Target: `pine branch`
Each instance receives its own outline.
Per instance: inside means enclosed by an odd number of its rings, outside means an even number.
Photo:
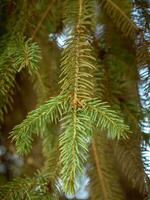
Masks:
[[[63,190],[68,193],[74,193],[76,188],[75,183],[75,179],[82,174],[83,167],[86,160],[88,148],[88,139],[91,133],[91,130],[89,118],[84,115],[81,110],[78,110],[74,109],[69,111],[63,120],[62,126],[63,132],[60,136],[60,154],[61,170],[60,175],[61,173],[61,178],[63,182]]]
[[[121,31],[127,36],[134,40],[136,35],[137,35],[138,32],[139,34],[139,30],[138,28],[134,23],[126,14],[121,8],[111,0],[103,0],[99,2],[101,3],[100,4],[102,8],[106,13],[110,18],[111,16],[111,18],[117,27],[120,28]]]
[[[147,184],[146,182],[147,176],[145,172],[144,171],[143,164],[139,157],[139,146],[136,145],[135,142],[133,143],[133,138],[132,140],[126,141],[117,142],[115,146],[115,155],[118,161],[118,162],[122,169],[122,171],[128,178],[128,179],[132,185],[133,188],[137,188],[141,194],[145,194],[147,192],[146,185]],[[132,145],[134,144],[134,146]]]
[[[135,43],[136,48],[137,66],[141,67],[144,63],[144,65],[148,65],[149,70],[150,68],[150,64],[149,47],[148,43],[145,39],[144,35],[143,30],[137,27],[135,23],[131,20],[119,6],[111,0],[103,0],[99,2],[102,8],[106,13],[112,20],[117,27],[124,33],[124,35],[132,39]]]
[[[0,104],[0,121],[3,121],[3,116],[5,112],[7,112],[8,107],[11,108],[13,100],[12,96],[14,92],[15,80],[16,75],[21,68],[25,65],[30,73],[37,69],[38,68],[37,63],[39,62],[40,56],[40,51],[38,45],[35,43],[31,43],[30,39],[25,41],[23,37],[27,25],[28,17],[28,7],[29,3],[28,1],[24,1],[21,3],[18,2],[14,8],[12,15],[9,18],[7,26],[7,31],[1,39],[1,48],[2,52],[0,56],[0,83],[1,87],[0,96],[1,103]]]
[[[92,99],[94,100],[89,100],[85,101],[85,106],[84,108],[88,116],[90,116],[91,119],[93,124],[102,129],[107,129],[108,136],[112,137],[110,138],[115,138],[119,139],[122,137],[126,137],[129,132],[129,127],[126,125],[121,117],[119,117],[118,113],[111,109],[109,105],[108,104],[97,99]]]
[[[21,37],[21,41],[19,46],[17,46],[16,54],[15,56],[16,58],[14,64],[15,68],[17,68],[19,73],[23,68],[25,68],[26,67],[30,75],[31,75],[37,71],[39,66],[39,62],[41,58],[41,54],[40,49],[37,43],[35,42],[31,42],[31,39],[29,39],[26,41],[24,41]]]
[[[129,106],[129,109],[125,103],[125,98],[124,100],[120,102],[120,100],[118,103],[117,95],[111,93],[116,90],[118,94],[120,89],[120,96],[124,97],[122,96],[124,95],[123,91],[123,87],[118,89],[118,84],[121,77],[117,76],[117,78],[119,77],[115,84],[114,78],[114,74],[118,73],[116,71],[116,67],[114,72],[110,72],[109,78],[111,79],[111,75],[112,77],[112,81],[108,84],[107,88],[105,85],[105,90],[108,90],[108,99],[110,103],[116,106],[118,106],[119,110],[122,108],[121,112],[124,116],[126,121],[130,124],[130,128],[132,132],[132,133],[129,138],[130,143],[126,140],[119,142],[118,142],[119,147],[117,149],[115,153],[115,155],[117,158],[118,163],[122,169],[122,173],[126,175],[128,178],[130,185],[131,183],[130,187],[134,186],[141,193],[146,193],[145,189],[147,184],[145,181],[147,176],[144,172],[143,165],[141,161],[140,148],[140,138],[141,132],[139,128],[139,120],[137,120],[135,115],[138,111],[138,107],[136,102],[135,101],[136,106],[133,111],[133,108],[131,106],[132,112],[131,111]],[[141,181],[138,180],[142,179],[141,180]],[[120,88],[120,83],[119,86]],[[114,87],[111,86],[113,85]]]
[[[57,181],[59,166],[59,155],[58,146],[56,142],[52,150],[47,153],[47,158],[44,167],[41,172],[39,172],[32,178],[17,178],[5,185],[0,188],[0,196],[3,200],[7,199],[14,200],[18,200],[25,199],[29,200],[33,199],[34,200],[38,200],[42,198],[44,200],[58,200],[60,195],[60,189],[58,192],[58,187],[60,187]]]
[[[38,200],[42,198],[44,200],[54,200],[58,199],[57,192],[50,190],[49,192],[49,185],[48,187],[49,182],[48,178],[48,174],[38,174],[31,178],[17,178],[5,185],[0,188],[0,198],[4,200],[25,200],[23,199],[30,200]]]
[[[92,81],[92,74],[95,67],[94,68],[94,63],[95,59],[92,55],[91,40],[88,27],[88,25],[90,29],[91,18],[93,10],[93,2],[92,4],[89,0],[83,1],[84,0],[79,0],[78,3],[74,1],[74,11],[70,10],[70,8],[69,1],[66,9],[67,15],[65,21],[67,27],[71,22],[75,21],[74,22],[71,26],[71,32],[69,37],[70,38],[66,40],[65,45],[66,48],[63,50],[61,64],[62,71],[60,77],[61,77],[61,81],[59,82],[63,85],[61,87],[62,93],[64,93],[69,90],[72,97],[73,104],[77,104],[77,101],[80,99],[87,98],[92,95],[93,82]],[[73,15],[76,14],[75,16]]]
[[[0,190],[0,195],[1,199],[6,200],[8,199],[13,200],[18,200],[26,198],[28,200],[30,200],[31,199],[29,194],[28,189],[31,189],[33,187],[34,183],[34,179],[26,178],[27,179],[18,178],[14,180],[5,186],[1,187]]]
[[[125,195],[121,186],[119,178],[117,174],[117,170],[115,169],[115,165],[113,157],[113,152],[111,151],[110,144],[108,140],[105,135],[106,134],[98,134],[100,135],[95,135],[92,142],[92,147],[90,156],[91,166],[89,170],[90,180],[90,187],[91,199],[94,200],[100,199],[109,200],[123,200],[125,199]]]
[[[92,74],[94,67],[95,58],[92,56],[91,41],[89,29],[91,28],[91,17],[93,14],[93,2],[86,0],[80,0],[76,1],[71,1],[72,9],[70,9],[70,2],[66,1],[65,12],[65,21],[67,28],[70,24],[71,27],[69,36],[65,43],[65,49],[63,50],[61,64],[62,71],[60,75],[61,79],[60,83],[62,84],[61,89],[61,94],[67,93],[69,96],[69,110],[66,110],[66,115],[62,124],[63,128],[63,133],[60,137],[60,163],[62,164],[62,168],[60,173],[63,184],[63,190],[68,193],[74,193],[75,189],[75,181],[76,177],[82,173],[84,163],[86,159],[88,142],[87,138],[89,137],[88,132],[91,132],[89,117],[82,113],[81,104],[81,99],[86,99],[92,96],[93,85],[92,80]]]
[[[16,75],[21,69],[26,67],[28,71],[31,75],[37,71],[40,58],[40,50],[37,44],[35,43],[31,43],[30,39],[26,41],[22,37],[18,39],[12,38],[12,40],[8,42],[8,43],[0,59],[0,80],[1,84],[0,97],[1,101],[0,108],[0,119],[2,122],[4,112],[7,112],[7,107],[11,107],[11,105],[13,101],[12,97],[13,93],[13,89],[15,85],[15,79]]]
[[[13,100],[12,98],[13,92],[12,88],[13,89],[15,85],[15,76],[17,72],[17,70],[12,63],[14,63],[16,47],[13,41],[8,41],[6,44],[5,38],[3,42],[2,40],[2,47],[3,51],[0,56],[0,83],[1,87],[0,94],[0,101],[1,99],[0,106],[0,121],[3,121],[3,116],[4,112],[7,112],[7,107],[11,108],[11,107]]]
[[[147,189],[147,188],[149,184],[147,180],[148,179],[149,179],[144,169],[142,158],[142,149],[140,149],[142,134],[142,132],[139,126],[139,119],[137,119],[135,115],[134,116],[135,111],[130,111],[130,109],[124,104],[123,103],[124,110],[127,116],[125,117],[129,119],[127,120],[132,122],[131,126],[130,124],[133,133],[135,133],[126,141],[120,141],[116,146],[116,157],[117,157],[121,167],[122,167],[122,170],[132,184],[132,186],[137,188],[140,192],[142,194],[144,194],[150,190],[150,188]],[[133,172],[133,169],[137,169],[135,170]]]
[[[30,112],[25,120],[20,124],[15,127],[11,133],[12,142],[13,141],[15,141],[16,145],[17,151],[19,154],[24,154],[28,153],[32,146],[32,135],[36,133],[42,135],[44,131],[45,127],[47,123],[57,122],[59,118],[60,117],[61,117],[63,113],[62,108],[63,110],[63,106],[64,96],[59,96],[51,99],[36,109]]]

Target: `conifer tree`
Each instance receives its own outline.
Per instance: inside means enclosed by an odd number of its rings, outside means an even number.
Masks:
[[[42,1],[26,0],[2,0],[0,4],[0,18],[4,20],[0,25],[0,81],[1,85],[0,94],[0,125],[2,130],[7,124],[7,117],[13,118],[17,113],[15,105],[15,101],[24,89],[22,85],[28,84],[34,93],[36,100],[36,105],[31,109],[20,123],[16,122],[9,134],[8,139],[2,134],[2,138],[15,145],[17,155],[22,156],[26,162],[28,156],[36,148],[35,140],[39,143],[42,154],[42,166],[31,176],[25,176],[15,177],[10,181],[0,187],[0,199],[20,200],[25,199],[42,199],[46,200],[67,199],[67,195],[76,196],[80,177],[84,176],[84,170],[89,178],[87,189],[89,195],[88,199],[97,200],[146,200],[150,199],[149,162],[148,156],[150,125],[149,121],[150,105],[150,91],[149,22],[149,14],[148,1],[137,0],[133,1],[105,0],[46,0]],[[25,91],[26,99],[29,99],[30,91]]]

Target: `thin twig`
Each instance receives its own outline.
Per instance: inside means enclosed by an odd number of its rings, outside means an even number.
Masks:
[[[36,27],[31,37],[33,41],[35,38],[37,33],[41,27],[49,12],[50,11],[53,4],[55,0],[51,0],[51,1],[47,8],[43,14],[42,17]]]

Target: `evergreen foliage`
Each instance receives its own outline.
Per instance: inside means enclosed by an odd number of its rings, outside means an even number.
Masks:
[[[83,171],[86,167],[89,178],[89,198],[95,200],[121,200],[132,199],[140,200],[148,197],[150,190],[149,178],[146,171],[150,165],[146,153],[150,145],[149,140],[149,134],[144,132],[144,128],[141,122],[143,119],[149,122],[149,91],[150,87],[149,80],[149,45],[144,35],[144,30],[138,27],[128,13],[132,13],[130,8],[126,13],[123,3],[116,0],[76,0],[52,1],[48,4],[47,0],[34,2],[16,0],[11,2],[7,1],[0,4],[1,8],[8,7],[8,16],[12,14],[12,19],[6,19],[6,29],[3,34],[0,30],[0,38],[2,42],[0,46],[0,120],[2,128],[5,121],[6,113],[13,109],[13,97],[16,92],[17,76],[22,76],[22,72],[28,81],[29,75],[37,96],[37,103],[36,108],[29,112],[24,120],[13,128],[9,137],[15,144],[17,154],[27,156],[34,148],[34,138],[40,137],[42,141],[42,147],[45,163],[42,169],[32,177],[28,178],[18,177],[0,188],[0,198],[13,200],[28,199],[36,199],[53,200],[62,199],[64,194],[75,195],[77,188],[77,179],[83,175]],[[52,44],[49,55],[51,61],[47,71],[51,70],[51,76],[47,72],[45,58],[43,44],[43,34],[45,38],[46,27],[53,37],[49,40]],[[56,71],[60,74],[58,83],[60,89],[49,86],[48,82],[52,79]],[[140,96],[138,88],[139,83],[144,87],[144,101]],[[60,35],[65,38],[62,50],[57,44]],[[53,51],[57,54],[61,53],[61,60],[53,56]],[[20,17],[14,27],[14,23],[18,16]],[[131,5],[129,0],[126,5]],[[42,11],[44,13],[39,20]],[[42,75],[49,77],[44,79]],[[36,14],[32,16],[33,10]],[[55,72],[53,66],[57,67]],[[135,5],[139,4],[135,0]]]
[[[90,183],[91,195],[92,193],[91,199],[100,199],[98,198],[104,199],[121,200],[126,199],[125,196],[124,192],[121,187],[115,164],[115,162],[113,158],[113,153],[111,150],[110,146],[111,144],[103,133],[102,133],[95,136],[94,137],[92,144],[91,150],[91,154],[90,154],[92,161],[92,166],[91,166],[89,171],[90,179]],[[96,184],[99,187],[95,187]]]
[[[0,94],[2,101],[1,99],[0,114],[0,119],[2,122],[3,118],[3,112],[7,112],[7,106],[11,107],[11,105],[13,101],[12,97],[13,91],[14,86],[15,88],[15,75],[24,68],[28,68],[27,69],[30,75],[33,75],[38,69],[38,65],[40,58],[40,51],[39,47],[35,42],[31,42],[30,38],[26,42],[24,38],[20,37],[18,38],[11,38],[11,41],[5,42],[2,46],[7,45],[1,54],[0,64],[0,68],[1,74],[0,72],[1,87]]]

